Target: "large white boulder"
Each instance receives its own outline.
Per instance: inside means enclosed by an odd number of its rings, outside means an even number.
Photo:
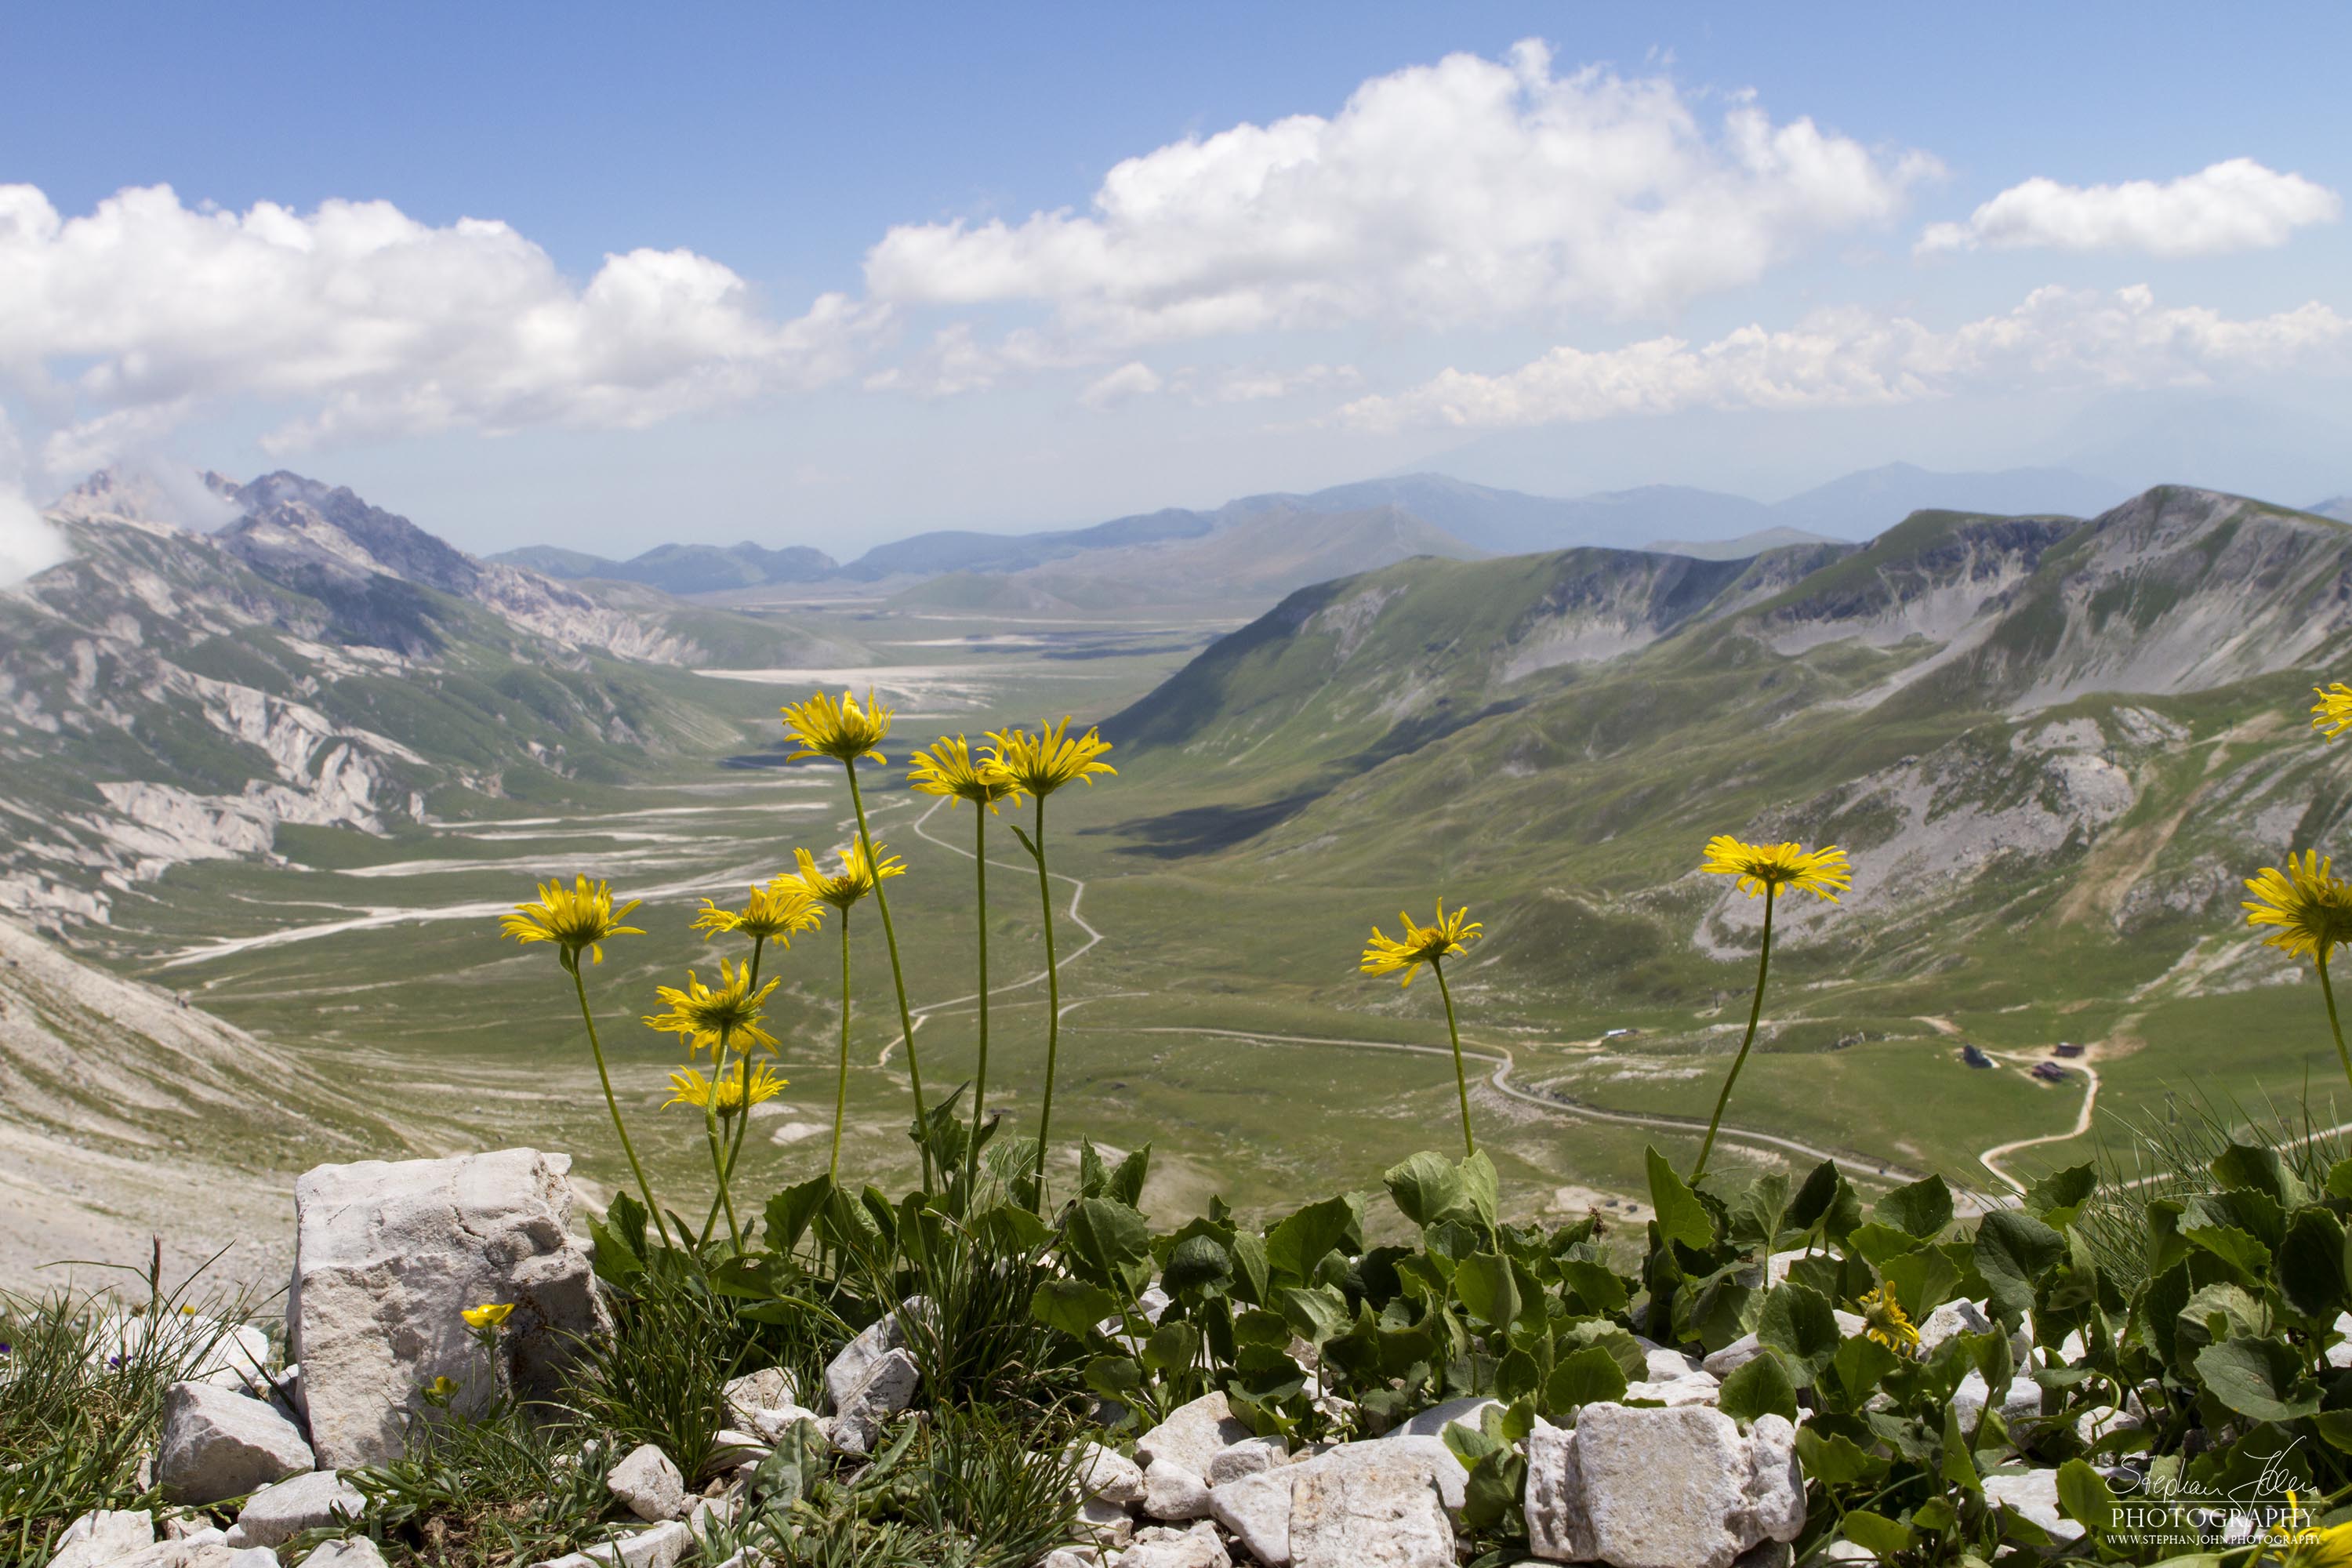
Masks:
[[[48,1568],[103,1568],[154,1544],[155,1531],[151,1510],[99,1510],[78,1517],[58,1539],[58,1551],[49,1559]]]
[[[217,1541],[163,1541],[108,1564],[106,1568],[278,1568],[277,1553],[266,1548],[232,1548]]]
[[[302,1559],[299,1568],[386,1568],[385,1559],[374,1542],[365,1538],[348,1538],[323,1543]]]
[[[167,1390],[154,1472],[157,1484],[173,1501],[207,1505],[314,1468],[313,1452],[299,1430],[264,1401],[207,1384],[181,1382]]]
[[[1731,1418],[1706,1405],[1636,1409],[1604,1401],[1584,1407],[1572,1432],[1539,1422],[1526,1442],[1528,1479],[1525,1508],[1532,1550],[1538,1558],[1558,1562],[1603,1561],[1617,1568],[1728,1568],[1741,1554],[1767,1542],[1790,1542],[1801,1532],[1805,1520],[1804,1483],[1794,1456],[1794,1428],[1779,1415],[1763,1415],[1744,1435]]]
[[[1468,1472],[1439,1437],[1426,1436],[1391,1436],[1336,1447],[1319,1455],[1223,1484],[1210,1493],[1210,1515],[1266,1568],[1334,1568],[1359,1562],[1392,1567],[1432,1562],[1436,1522],[1464,1504]],[[1453,1535],[1446,1524],[1444,1563],[1452,1563]],[[1390,1548],[1374,1544],[1384,1535],[1394,1539]]]
[[[332,1469],[296,1476],[261,1489],[250,1497],[226,1537],[227,1545],[274,1547],[305,1531],[358,1519],[364,1510],[364,1496]]]
[[[1213,1462],[1223,1451],[1252,1438],[1250,1428],[1233,1415],[1226,1395],[1217,1390],[1181,1406],[1136,1441],[1136,1458],[1142,1468],[1146,1486],[1145,1512],[1153,1518],[1179,1521],[1205,1519],[1210,1515],[1207,1475]]]
[[[444,1375],[460,1385],[462,1401],[478,1401],[501,1384],[528,1397],[551,1396],[580,1339],[607,1326],[586,1252],[569,1233],[573,1204],[567,1155],[514,1149],[447,1159],[316,1166],[296,1182],[297,1253],[288,1311],[289,1358],[300,1362],[303,1406],[321,1464],[344,1468],[385,1462],[402,1452],[407,1422],[425,1412],[421,1389]],[[465,1309],[495,1301],[516,1308],[499,1334],[497,1363],[486,1378],[484,1358],[459,1315]]]
[[[659,1447],[643,1443],[622,1458],[606,1476],[607,1490],[638,1518],[652,1523],[680,1518],[688,1510],[685,1481],[677,1467]]]

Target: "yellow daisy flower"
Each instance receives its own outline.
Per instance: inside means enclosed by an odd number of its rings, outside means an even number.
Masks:
[[[2269,867],[2245,884],[2258,901],[2242,902],[2250,926],[2283,928],[2265,942],[2294,955],[2312,958],[2324,965],[2331,947],[2352,940],[2352,882],[2332,875],[2331,861],[2312,850],[2298,860],[2291,852],[2284,871]]]
[[[461,1316],[465,1322],[476,1329],[494,1329],[503,1325],[514,1310],[512,1303],[487,1303],[462,1310]]]
[[[1058,726],[1041,726],[1041,733],[1034,735],[1021,729],[987,732],[992,744],[991,761],[1003,770],[1019,791],[1037,797],[1050,795],[1070,782],[1084,781],[1090,785],[1095,773],[1116,776],[1116,769],[1099,759],[1113,748],[1101,739],[1094,726],[1076,739],[1066,735],[1072,719],[1066,715]]]
[[[2330,741],[2352,727],[2352,685],[2338,681],[2328,687],[2312,689],[2319,700],[2311,709],[2313,728],[2323,731],[2326,739]]]
[[[1920,1336],[1891,1289],[1883,1285],[1865,1295],[1856,1303],[1858,1313],[1865,1321],[1865,1336],[1905,1356],[1914,1354],[1919,1343]]]
[[[554,879],[539,888],[539,900],[520,905],[501,921],[501,934],[525,943],[546,942],[561,944],[562,960],[568,967],[575,964],[580,951],[588,950],[594,963],[601,963],[601,942],[618,934],[644,934],[642,929],[618,924],[638,904],[636,900],[615,909],[608,882],[579,876],[574,889],[566,889]]]
[[[1000,761],[986,757],[974,763],[965,736],[943,737],[931,748],[917,750],[912,755],[908,784],[914,791],[973,803],[994,810],[1000,802],[1017,799],[1022,790]]]
[[[1792,842],[1769,846],[1748,844],[1727,835],[1717,835],[1707,842],[1703,871],[1737,877],[1740,889],[1751,897],[1760,896],[1769,889],[1795,889],[1811,892],[1829,901],[1837,901],[1837,892],[1851,889],[1852,873],[1843,851],[1832,845],[1811,852]]]
[[[709,935],[738,933],[759,940],[774,940],[788,947],[791,935],[817,927],[822,918],[814,899],[794,878],[778,877],[764,887],[751,888],[746,905],[740,910],[727,910],[706,899],[691,928]]]
[[[740,1068],[730,1068],[721,1072],[714,1092],[713,1083],[698,1069],[688,1068],[669,1074],[673,1098],[664,1102],[664,1108],[679,1104],[713,1108],[721,1119],[730,1119],[743,1110],[748,1103],[755,1105],[775,1098],[790,1081],[775,1076],[766,1063],[760,1063],[751,1071],[748,1090]]]
[[[1376,926],[1361,956],[1360,973],[1384,975],[1403,971],[1403,985],[1409,987],[1422,964],[1432,964],[1445,957],[1465,952],[1467,942],[1480,939],[1484,931],[1480,922],[1466,922],[1466,908],[1458,908],[1449,916],[1439,899],[1435,923],[1428,926],[1417,925],[1407,912],[1399,912],[1404,928],[1400,939],[1390,939]]]
[[[875,749],[888,733],[895,710],[879,705],[871,688],[863,705],[846,689],[838,704],[821,690],[803,702],[782,708],[784,726],[803,748],[788,760],[821,755],[853,763],[864,755],[887,764],[887,758]]]
[[[750,965],[735,966],[721,959],[719,988],[709,987],[689,970],[686,988],[658,987],[656,995],[672,1009],[667,1013],[643,1016],[647,1026],[688,1039],[690,1052],[710,1047],[716,1052],[722,1044],[739,1051],[776,1048],[775,1039],[759,1026],[761,1005],[781,982],[772,978],[754,994],[750,989]]]
[[[833,874],[821,873],[813,856],[807,850],[795,848],[797,880],[809,895],[845,911],[875,889],[878,879],[904,875],[907,868],[900,858],[887,855],[887,845],[876,845],[877,862],[868,863],[862,846],[854,841],[841,851],[842,871]]]

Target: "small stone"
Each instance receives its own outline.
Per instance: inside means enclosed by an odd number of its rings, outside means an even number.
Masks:
[[[608,1490],[642,1521],[656,1522],[679,1519],[687,1506],[684,1480],[676,1464],[657,1446],[645,1443],[633,1450],[615,1465],[605,1480]]]
[[[155,1478],[168,1498],[183,1503],[207,1504],[251,1491],[313,1468],[316,1460],[299,1430],[261,1400],[205,1384],[181,1382],[167,1390]]]
[[[1128,1508],[1141,1503],[1147,1495],[1143,1471],[1133,1460],[1100,1444],[1081,1441],[1073,1458],[1083,1498]]]
[[[1226,1396],[1222,1391],[1210,1393],[1180,1407],[1139,1439],[1136,1445],[1136,1460],[1148,1470],[1156,1462],[1166,1460],[1196,1478],[1204,1477],[1210,1461],[1218,1452],[1254,1436],[1248,1426],[1233,1416]]]
[[[1103,1549],[1112,1551],[1122,1549],[1133,1539],[1135,1529],[1133,1521],[1125,1508],[1097,1498],[1081,1504],[1075,1532]]]
[[[1963,1332],[1982,1333],[1993,1331],[1994,1325],[1983,1304],[1963,1300],[1944,1302],[1918,1322],[1919,1350],[1923,1355],[1931,1352],[1948,1341]]]
[[[1475,1432],[1480,1430],[1484,1413],[1490,1408],[1499,1411],[1505,1407],[1501,1402],[1490,1397],[1466,1396],[1442,1402],[1415,1414],[1383,1436],[1387,1438],[1408,1436],[1441,1437],[1446,1426],[1458,1424]]]
[[[787,1404],[774,1408],[755,1410],[751,1413],[750,1429],[753,1435],[771,1444],[781,1443],[785,1434],[798,1423],[806,1422],[822,1426],[822,1418],[814,1412],[798,1405]]]
[[[318,1529],[359,1518],[366,1505],[362,1493],[332,1469],[294,1477],[253,1493],[227,1537],[230,1545],[274,1547],[306,1530]]]
[[[1762,1353],[1763,1347],[1758,1335],[1750,1331],[1705,1357],[1701,1368],[1709,1374],[1720,1380]]]
[[[1629,1383],[1625,1397],[1626,1401],[1653,1400],[1669,1407],[1694,1405],[1715,1405],[1719,1397],[1720,1381],[1702,1370],[1666,1380]]]
[[[1989,1474],[1981,1479],[1986,1500],[2006,1506],[2049,1533],[2055,1542],[2069,1542],[2082,1538],[2084,1527],[2061,1512],[2055,1470],[2035,1469],[2018,1474]]]
[[[1181,1531],[1161,1527],[1139,1531],[1135,1542],[1118,1558],[1118,1568],[1232,1568],[1232,1560],[1213,1526],[1203,1521],[1191,1530]]]
[[[1212,1458],[1202,1479],[1210,1488],[1253,1474],[1286,1465],[1290,1461],[1286,1445],[1278,1437],[1253,1437],[1228,1447]]]
[[[724,1464],[757,1463],[773,1452],[772,1447],[753,1434],[731,1428],[722,1428],[715,1434],[714,1444],[717,1449],[725,1451],[718,1462]]]
[[[928,1322],[933,1319],[934,1310],[927,1298],[916,1297],[902,1302],[898,1310],[883,1317],[856,1336],[830,1363],[824,1373],[825,1390],[835,1414],[845,1413],[851,1396],[870,1373],[876,1363],[891,1352],[905,1348],[908,1342],[903,1320],[919,1316]]]
[[[299,1568],[386,1568],[385,1560],[373,1542],[364,1538],[347,1538],[323,1543],[302,1559]]]
[[[101,1568],[153,1544],[156,1538],[151,1510],[99,1510],[84,1514],[71,1522],[58,1540],[59,1550],[50,1560],[48,1568]]]
[[[1956,1387],[1949,1403],[1964,1434],[1973,1431],[1988,1404],[1990,1390],[1981,1373],[1971,1369]],[[1999,1407],[2004,1422],[2013,1426],[2019,1421],[2039,1417],[2042,1412],[2042,1387],[2030,1377],[2021,1376],[2011,1380]]]
[[[613,1541],[587,1548],[578,1554],[591,1563],[604,1565],[608,1568],[673,1568],[697,1545],[691,1529],[683,1521],[671,1520]]]
[[[160,1542],[108,1564],[106,1568],[277,1568],[276,1553],[266,1548],[233,1548],[220,1542],[188,1540]]]
[[[1102,1568],[1105,1561],[1101,1550],[1089,1546],[1066,1546],[1054,1549],[1038,1562],[1034,1568]]]
[[[724,1402],[736,1418],[749,1424],[754,1412],[798,1405],[797,1390],[790,1373],[782,1367],[769,1367],[731,1379],[723,1388]]]
[[[1683,1352],[1636,1335],[1633,1338],[1643,1352],[1647,1365],[1645,1380],[1662,1382],[1674,1380],[1703,1369],[1700,1361]]]
[[[1144,1469],[1145,1491],[1143,1512],[1156,1520],[1182,1522],[1211,1517],[1210,1490],[1203,1478],[1170,1460],[1156,1460]]]
[[[1284,1568],[1289,1562],[1289,1523],[1295,1472],[1307,1468],[1308,1463],[1265,1471],[1215,1487],[1210,1493],[1211,1517],[1238,1540],[1244,1549],[1266,1568]]]
[[[892,1349],[867,1364],[865,1376],[840,1400],[839,1410],[826,1429],[833,1445],[846,1454],[862,1455],[870,1452],[878,1441],[886,1422],[907,1408],[921,1383],[920,1368],[910,1352],[904,1349]]]

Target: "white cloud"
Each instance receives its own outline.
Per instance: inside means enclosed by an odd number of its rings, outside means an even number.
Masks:
[[[0,413],[0,587],[16,583],[65,559],[69,552],[62,532],[41,515],[23,489],[20,449],[14,430],[5,413]]]
[[[74,467],[148,439],[203,402],[232,396],[292,403],[299,412],[273,438],[276,445],[466,427],[496,433],[544,424],[635,427],[776,389],[818,384],[845,375],[881,312],[833,293],[783,321],[762,313],[741,277],[692,251],[640,249],[609,256],[584,284],[565,278],[544,250],[503,223],[469,219],[431,227],[383,202],[328,201],[308,216],[266,202],[242,214],[184,205],[168,185],[123,190],[85,216],[65,219],[37,187],[0,186],[0,371],[74,408],[70,426],[51,438],[51,459]]]
[[[1340,410],[1339,421],[1362,428],[1514,426],[1671,413],[1693,407],[1783,409],[1908,402],[1972,389],[2063,384],[2123,387],[2206,384],[2235,375],[2289,372],[2352,374],[2352,320],[2318,302],[2269,316],[2234,321],[2204,307],[2161,308],[2146,287],[2106,291],[2044,288],[2012,310],[1939,332],[1912,319],[1849,309],[1819,312],[1789,330],[1750,325],[1701,347],[1664,336],[1603,352],[1559,347],[1516,371],[1492,376],[1450,369],[1405,394],[1361,398]]]
[[[2007,189],[1975,209],[1969,221],[1931,226],[1916,247],[1921,254],[1988,246],[1998,248],[2047,247],[2071,251],[2132,250],[2164,257],[2204,256],[2283,246],[2295,229],[2336,219],[2343,205],[2336,193],[2294,174],[2280,174],[2252,160],[2239,157],[2160,184],[2147,180],[2085,187],[2069,186],[2040,176]]]
[[[1143,363],[1136,361],[1122,365],[1089,384],[1080,394],[1079,400],[1086,406],[1099,410],[1111,408],[1137,397],[1154,394],[1161,390],[1164,384],[1159,374]]]
[[[1670,79],[1628,79],[1597,68],[1555,78],[1546,47],[1526,41],[1499,62],[1464,54],[1364,82],[1333,118],[1302,115],[1173,143],[1113,167],[1087,213],[1039,212],[1020,224],[960,222],[895,226],[866,258],[870,297],[896,306],[1044,302],[1065,335],[1114,347],[1214,334],[1402,319],[1431,325],[1483,322],[1580,308],[1645,313],[1754,279],[1773,263],[1823,237],[1888,222],[1901,211],[1910,186],[1937,169],[1925,154],[1878,153],[1800,119],[1779,125],[1742,97],[1711,127]]]

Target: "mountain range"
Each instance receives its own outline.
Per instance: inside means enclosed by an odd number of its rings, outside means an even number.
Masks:
[[[104,919],[113,900],[181,860],[271,854],[281,826],[336,826],[377,834],[397,820],[423,820],[442,791],[527,795],[530,776],[614,777],[677,746],[722,743],[734,733],[667,673],[705,663],[862,662],[865,650],[793,627],[630,589],[617,596],[559,583],[512,564],[481,562],[345,490],[281,471],[242,485],[206,477],[235,521],[211,532],[186,529],[153,487],[108,471],[73,490],[47,513],[72,546],[69,559],[0,594],[0,810],[16,825],[0,852],[0,905],[43,921]]]

